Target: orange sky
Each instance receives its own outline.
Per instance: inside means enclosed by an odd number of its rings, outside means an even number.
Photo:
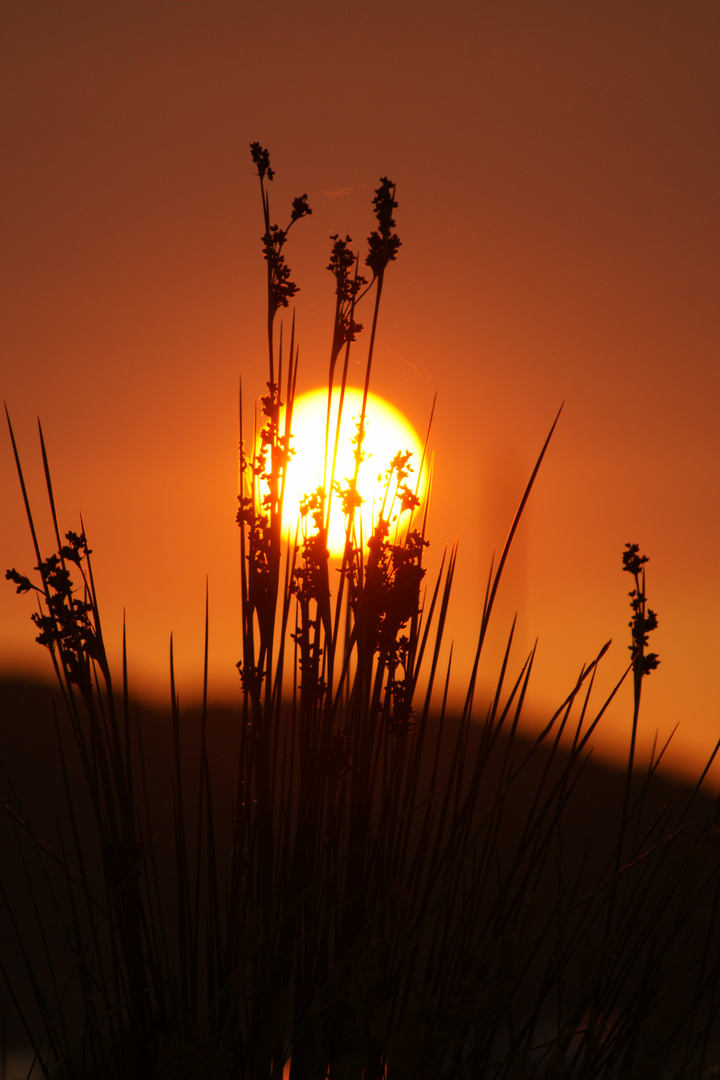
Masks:
[[[166,693],[169,631],[175,634],[181,693],[191,697],[200,690],[205,574],[210,579],[212,691],[238,691],[238,565],[235,514],[238,375],[248,395],[260,394],[265,376],[261,207],[247,145],[254,139],[269,147],[277,174],[271,193],[278,220],[293,197],[306,191],[314,215],[294,228],[286,251],[296,282],[302,390],[323,384],[334,296],[327,266],[330,233],[348,233],[361,245],[373,226],[370,199],[381,175],[396,180],[401,251],[386,280],[373,384],[423,431],[437,390],[433,443],[437,462],[430,533],[435,554],[458,535],[462,544],[453,617],[458,691],[467,677],[491,550],[502,543],[532,463],[562,400],[566,405],[518,541],[498,610],[498,640],[519,609],[519,660],[540,636],[531,706],[541,718],[565,696],[583,662],[613,637],[596,700],[627,664],[629,578],[620,571],[624,542],[635,540],[649,557],[648,592],[661,623],[652,643],[662,662],[644,689],[643,732],[667,734],[679,722],[674,761],[708,754],[720,733],[716,691],[720,461],[718,348],[720,7],[715,0],[464,2],[187,2],[105,4],[30,0],[0,5],[2,316],[0,323],[1,382],[40,514],[42,490],[35,421],[43,420],[64,528],[86,519],[108,639],[117,650],[126,607],[133,684]],[[34,564],[7,436],[0,437],[0,568]],[[5,582],[0,590],[0,656],[5,668],[49,667],[29,624],[30,603]],[[617,732],[626,740],[631,711],[629,686],[606,722],[606,749]],[[363,377],[363,340],[355,353],[357,382]]]

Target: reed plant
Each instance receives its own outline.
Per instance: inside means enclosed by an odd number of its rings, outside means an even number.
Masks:
[[[37,1024],[16,988],[17,976],[0,955],[1,972],[25,1022],[39,1072],[48,1077],[198,1077],[315,1080],[489,1077],[702,1076],[717,1059],[715,1020],[720,999],[718,814],[708,813],[699,782],[680,804],[658,807],[652,796],[665,748],[639,767],[636,750],[642,684],[658,663],[647,642],[658,620],[647,605],[644,555],[627,544],[622,567],[632,576],[630,659],[607,700],[594,704],[593,683],[608,646],[580,671],[539,733],[529,738],[522,721],[535,655],[515,661],[512,625],[490,700],[480,702],[477,687],[490,620],[511,546],[555,426],[542,447],[496,566],[491,564],[463,706],[456,714],[447,706],[452,667],[443,646],[458,549],[447,550],[434,581],[426,573],[427,513],[418,480],[428,461],[412,462],[402,446],[387,466],[385,499],[367,536],[358,514],[367,404],[384,279],[398,252],[395,185],[383,177],[372,202],[376,221],[362,266],[349,237],[333,236],[329,264],[336,295],[329,364],[324,483],[303,500],[294,537],[285,535],[283,508],[298,371],[294,323],[283,331],[279,318],[298,292],[285,259],[289,230],[311,213],[306,195],[293,200],[287,227],[275,225],[269,195],[274,174],[267,150],[253,142],[251,152],[260,186],[268,304],[268,380],[250,431],[240,406],[240,647],[234,788],[229,801],[212,773],[208,743],[207,627],[202,709],[191,735],[178,701],[171,649],[170,680],[172,828],[167,836],[158,824],[158,777],[147,773],[142,711],[133,707],[124,645],[119,685],[110,673],[85,528],[61,534],[42,430],[39,438],[57,550],[42,556],[12,427],[12,443],[37,561],[35,578],[7,571],[19,592],[36,592],[38,641],[49,650],[63,701],[55,720],[58,770],[66,792],[67,826],[57,841],[38,835],[6,772],[4,810],[22,858],[38,948],[30,951],[6,885],[0,880],[7,926],[18,935]],[[620,799],[607,805],[604,830],[574,821],[594,734],[626,678],[635,686],[628,761]],[[352,349],[359,348],[361,310],[369,314],[363,400],[354,441],[354,476],[336,476],[339,424],[331,421],[331,396],[339,388],[341,415]],[[331,574],[327,539],[331,514],[345,519],[345,551]],[[70,949],[64,971],[55,965],[55,935]],[[55,911],[51,927],[43,911],[48,897]]]

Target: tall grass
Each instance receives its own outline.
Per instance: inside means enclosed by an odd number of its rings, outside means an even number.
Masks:
[[[362,268],[348,238],[333,236],[330,260],[337,293],[329,363],[325,483],[303,501],[294,541],[283,534],[283,503],[299,363],[293,326],[284,335],[277,318],[297,292],[284,256],[289,229],[311,212],[305,195],[293,201],[287,227],[274,225],[269,196],[273,173],[266,149],[251,146],[261,191],[268,300],[268,381],[251,432],[240,407],[241,650],[233,806],[225,807],[208,753],[207,620],[203,704],[188,771],[187,732],[170,665],[172,824],[169,850],[163,850],[155,791],[161,782],[146,769],[142,716],[132,707],[126,659],[116,687],[107,658],[85,531],[60,533],[45,445],[39,435],[57,551],[42,557],[12,427],[10,432],[37,560],[37,579],[7,571],[19,591],[38,594],[37,638],[50,652],[65,708],[55,719],[59,773],[67,795],[68,827],[57,844],[37,835],[6,774],[5,808],[23,858],[43,966],[20,940],[38,1024],[26,1028],[43,1076],[128,1077],[357,1078],[710,1075],[719,989],[717,818],[706,815],[698,784],[681,806],[658,807],[652,796],[662,752],[639,768],[635,749],[642,684],[658,661],[646,648],[657,619],[646,603],[644,556],[628,544],[622,567],[632,575],[630,660],[608,699],[593,705],[593,683],[608,646],[582,669],[539,735],[529,740],[521,727],[535,653],[515,662],[512,626],[490,701],[479,704],[476,685],[493,606],[516,531],[557,420],[542,448],[497,564],[490,569],[464,707],[456,717],[446,709],[451,670],[442,644],[456,567],[456,548],[447,551],[435,581],[426,575],[427,517],[417,481],[429,462],[411,463],[401,446],[387,468],[387,496],[367,537],[357,515],[368,395],[384,278],[398,252],[395,186],[384,177],[373,200],[376,221]],[[605,807],[610,831],[588,820],[578,834],[573,819],[594,734],[621,683],[635,682],[628,762],[621,798]],[[332,390],[344,395],[362,307],[369,311],[363,407],[357,419],[354,477],[335,477],[338,431],[330,423]],[[326,543],[330,515],[345,515],[345,550],[332,575]],[[31,1012],[16,991],[16,973],[0,958],[3,977],[23,1016]],[[52,966],[57,931],[71,948],[65,971]],[[0,879],[8,925],[22,935],[21,922]],[[48,897],[56,909],[52,927],[43,912]]]

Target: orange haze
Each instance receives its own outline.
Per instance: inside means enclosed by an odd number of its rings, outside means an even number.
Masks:
[[[439,395],[431,439],[435,462],[430,530],[434,559],[458,535],[461,543],[451,627],[456,693],[461,695],[469,671],[491,552],[502,544],[520,494],[561,401],[564,410],[521,529],[498,604],[494,656],[518,609],[517,664],[540,636],[528,715],[544,720],[607,638],[614,642],[597,681],[598,702],[628,662],[629,578],[620,571],[623,546],[634,540],[648,556],[648,594],[661,623],[652,643],[662,662],[643,690],[642,739],[665,738],[678,723],[673,766],[696,771],[720,734],[717,707],[720,491],[719,236],[720,7],[715,0],[653,5],[601,0],[573,5],[517,0],[501,4],[419,0],[413,4],[231,4],[226,1],[107,5],[81,0],[70,5],[4,4],[1,22],[3,304],[0,387],[15,426],[46,552],[51,542],[35,425],[42,417],[64,528],[86,523],[108,638],[118,656],[126,610],[131,680],[138,691],[167,695],[169,635],[173,630],[181,693],[188,699],[201,691],[205,577],[209,574],[212,694],[238,694],[239,582],[235,516],[238,378],[248,401],[264,391],[262,209],[247,145],[254,139],[269,147],[277,176],[270,189],[274,216],[283,224],[292,198],[306,191],[313,215],[293,228],[286,253],[298,285],[299,391],[323,384],[334,300],[327,267],[331,233],[350,234],[362,248],[372,225],[371,199],[381,175],[397,181],[400,251],[386,278],[372,387],[425,432],[435,392]],[[7,434],[0,436],[1,567],[30,571],[34,561]],[[5,582],[0,590],[0,654],[5,670],[50,670],[29,625],[32,603]],[[602,745],[608,754],[625,755],[632,704],[628,685],[608,713]],[[353,382],[361,381],[367,342],[360,336]]]

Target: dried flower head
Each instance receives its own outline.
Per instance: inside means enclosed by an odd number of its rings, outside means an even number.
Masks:
[[[645,565],[648,561],[648,557],[639,554],[639,545],[628,543],[622,557],[624,570],[634,576],[635,588],[629,592],[633,615],[629,623],[632,639],[629,648],[633,656],[633,665],[636,676],[641,677],[656,669],[660,662],[657,653],[646,653],[649,633],[657,628],[658,620],[656,613],[652,609],[646,608],[645,577]]]
[[[383,177],[376,191],[373,203],[379,227],[372,232],[368,240],[369,251],[365,262],[372,271],[374,278],[381,278],[389,262],[395,259],[401,242],[396,233],[392,232],[395,226],[395,221],[392,215],[398,204],[395,200],[395,186],[387,177]]]

